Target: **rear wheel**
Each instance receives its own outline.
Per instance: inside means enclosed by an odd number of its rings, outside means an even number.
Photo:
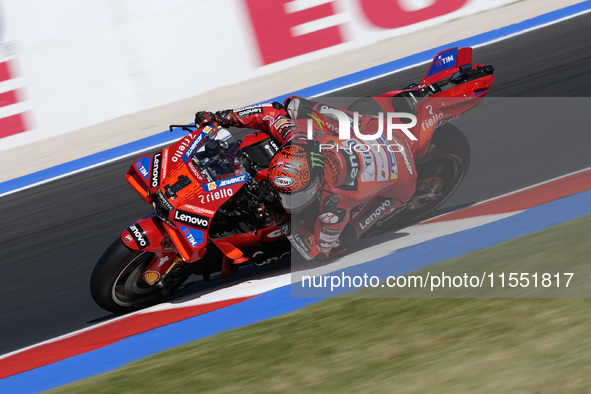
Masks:
[[[104,253],[97,263],[91,276],[90,285],[91,294],[95,302],[102,308],[111,312],[124,313],[137,310],[154,304],[170,293],[171,288],[162,288],[150,285],[144,281],[143,276],[144,271],[155,257],[154,253],[130,249],[124,245],[121,239],[117,239]]]
[[[460,130],[450,125],[444,125],[436,130],[429,150],[425,156],[416,163],[416,167],[418,175],[416,192],[403,210],[397,213],[389,220],[381,223],[381,229],[388,229],[404,227],[417,222],[429,215],[450,198],[460,185],[467,173],[471,157],[468,140]]]

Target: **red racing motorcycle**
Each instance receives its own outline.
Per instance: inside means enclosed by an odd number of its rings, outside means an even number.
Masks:
[[[93,299],[103,309],[117,313],[129,312],[155,304],[177,291],[192,274],[200,275],[207,281],[229,276],[245,265],[263,266],[288,257],[291,252],[290,244],[277,225],[274,215],[280,204],[267,179],[267,165],[280,147],[263,132],[252,133],[237,141],[228,131],[215,125],[200,128],[189,125],[172,125],[169,130],[182,129],[189,134],[153,155],[141,155],[126,172],[126,180],[143,199],[153,207],[153,213],[130,225],[99,259],[91,275],[90,286]],[[385,93],[377,97],[357,100],[348,108],[365,114],[406,111],[417,115],[416,132],[434,133],[430,143],[418,147],[416,166],[418,174],[416,193],[404,207],[378,219],[376,226],[393,223],[398,227],[409,224],[430,213],[451,196],[463,179],[469,166],[470,150],[465,136],[455,128],[443,125],[479,103],[494,80],[492,66],[471,65],[472,48],[451,48],[437,55],[420,85],[412,85],[402,90]]]
[[[177,142],[151,156],[141,155],[126,173],[126,180],[146,202],[152,205],[154,212],[131,225],[123,233],[105,252],[96,265],[91,277],[90,288],[95,302],[104,309],[118,313],[131,311],[154,304],[174,291],[192,274],[202,275],[206,281],[228,276],[236,272],[240,266],[250,264],[261,266],[283,259],[290,254],[290,244],[275,224],[274,211],[278,202],[266,178],[268,163],[278,149],[277,144],[263,132],[253,133],[236,142],[227,130],[210,125],[203,128],[185,125],[171,125],[170,129],[180,128],[189,133]]]

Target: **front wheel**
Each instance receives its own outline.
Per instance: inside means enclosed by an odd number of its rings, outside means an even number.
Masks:
[[[90,285],[91,294],[95,302],[102,308],[108,311],[118,313],[124,313],[137,310],[155,304],[170,293],[170,289],[150,285],[143,280],[143,273],[155,256],[152,252],[139,251],[128,248],[119,238],[105,251],[97,263],[91,276]]]

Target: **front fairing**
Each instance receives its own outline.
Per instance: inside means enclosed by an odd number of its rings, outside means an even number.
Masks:
[[[227,131],[208,126],[188,134],[175,143],[152,156],[141,156],[128,171],[127,180],[145,200],[153,205],[155,212],[164,222],[164,227],[184,261],[195,261],[204,255],[208,239],[208,230],[211,220],[218,209],[241,189],[249,177],[242,164],[238,148]]]

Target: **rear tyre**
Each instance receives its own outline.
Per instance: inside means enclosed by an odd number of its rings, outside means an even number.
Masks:
[[[449,199],[458,188],[466,175],[470,164],[471,154],[468,140],[460,130],[450,125],[444,125],[436,130],[432,140],[430,148],[426,155],[416,163],[417,175],[417,190],[403,211],[397,213],[389,220],[381,224],[380,229],[402,228],[415,223],[425,218]]]
[[[143,273],[154,257],[154,253],[130,249],[124,245],[121,239],[117,239],[104,253],[97,263],[91,276],[90,285],[91,294],[95,302],[102,308],[108,311],[118,313],[124,313],[134,311],[155,304],[165,296],[170,293],[169,289],[152,286],[145,282],[143,278]]]

